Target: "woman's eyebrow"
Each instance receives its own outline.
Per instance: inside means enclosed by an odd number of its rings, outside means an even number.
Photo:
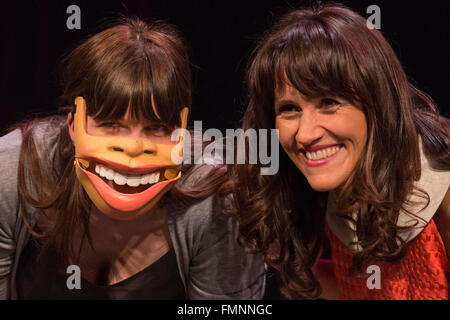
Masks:
[[[150,121],[145,119],[145,120],[140,119],[142,120],[132,119],[134,120],[126,119],[122,119],[124,118],[116,120],[115,121],[121,124],[134,125],[140,124],[141,125],[144,127],[149,126],[161,123],[158,121]]]
[[[298,105],[298,103],[291,99],[289,99],[283,98],[285,99],[277,100],[275,102],[275,107],[276,109],[284,105],[289,105],[287,104],[294,105]]]

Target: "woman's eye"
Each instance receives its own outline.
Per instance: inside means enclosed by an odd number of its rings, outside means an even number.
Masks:
[[[334,99],[329,98],[325,98],[321,100],[320,107],[325,107],[325,108],[329,107],[333,107],[340,106],[341,104],[340,102]]]
[[[103,122],[105,123],[101,123],[100,122],[99,127],[108,128],[118,128],[122,127],[119,123],[111,122]]]
[[[167,126],[163,125],[153,125],[155,126],[150,126],[146,128],[146,131],[153,135],[159,136],[168,135],[169,133],[169,129]]]
[[[301,111],[301,108],[295,105],[291,104],[287,104],[279,107],[278,110],[277,114],[293,114]]]

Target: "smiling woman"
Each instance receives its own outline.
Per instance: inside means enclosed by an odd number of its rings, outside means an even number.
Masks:
[[[321,292],[325,298],[361,299],[448,299],[448,279],[450,243],[448,224],[450,217],[448,206],[450,178],[449,140],[450,126],[449,120],[441,116],[430,98],[411,84],[393,50],[379,31],[367,27],[366,19],[342,5],[321,5],[316,7],[293,11],[285,15],[266,32],[254,51],[247,70],[248,107],[243,118],[243,129],[279,129],[280,152],[280,171],[272,176],[259,176],[261,163],[233,166],[236,211],[240,219],[240,241],[250,252],[263,254],[268,262],[281,271],[282,291],[287,298],[318,298]],[[367,269],[371,264],[380,267],[381,289],[372,291],[366,284]],[[326,234],[330,241],[334,275],[329,264],[316,263]]]
[[[219,185],[226,179],[224,170],[211,172],[207,166],[182,168],[183,134],[175,141],[171,141],[172,130],[186,129],[191,97],[190,68],[187,51],[182,39],[174,27],[158,22],[149,24],[137,19],[126,19],[91,37],[73,49],[64,60],[65,66],[61,114],[25,122],[0,139],[1,170],[5,175],[0,187],[0,298],[45,299],[261,299],[264,289],[264,265],[261,257],[245,254],[235,241],[237,226],[232,217],[221,214],[221,207],[214,194]],[[81,272],[81,288],[70,290],[66,283],[66,268],[71,265],[79,265]]]

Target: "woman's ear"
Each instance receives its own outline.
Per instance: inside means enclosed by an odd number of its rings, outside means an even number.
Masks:
[[[72,141],[74,141],[74,123],[73,112],[69,112],[67,116],[67,123],[69,131],[69,134]]]

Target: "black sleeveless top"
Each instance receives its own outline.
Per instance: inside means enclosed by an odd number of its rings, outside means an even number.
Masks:
[[[63,274],[57,267],[55,251],[51,249],[46,250],[37,262],[37,255],[38,251],[36,239],[31,238],[21,255],[16,276],[16,283],[18,299],[33,299],[37,300],[54,299],[60,300],[73,299],[79,299],[112,300],[116,299],[131,300],[147,299],[170,300],[180,300],[185,299],[185,290],[179,275],[174,248],[172,248],[163,256],[148,267],[128,278],[115,284],[104,286],[93,284],[83,278],[81,269],[80,289],[68,289],[67,280],[72,274]]]

